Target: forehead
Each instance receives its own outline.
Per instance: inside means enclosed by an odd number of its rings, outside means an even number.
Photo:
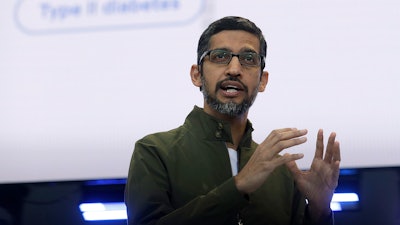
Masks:
[[[256,35],[253,34],[246,31],[238,30],[226,30],[218,33],[214,35],[210,38],[210,49],[223,48],[231,50],[233,52],[237,52],[245,50],[253,50],[257,52],[259,52],[260,46],[260,42]]]

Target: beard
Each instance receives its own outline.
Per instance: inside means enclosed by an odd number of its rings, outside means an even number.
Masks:
[[[203,74],[201,75],[202,85],[201,89],[205,100],[208,105],[215,110],[222,114],[227,115],[231,117],[240,116],[247,112],[254,102],[256,98],[258,91],[258,87],[253,91],[250,96],[246,97],[242,102],[238,103],[231,101],[224,103],[217,99],[216,94],[212,95],[210,91],[206,81]],[[218,90],[220,88],[220,84],[225,81],[230,80],[239,82],[243,85],[245,93],[248,94],[248,89],[240,80],[235,77],[229,77],[229,78],[219,82],[216,85],[215,90]]]

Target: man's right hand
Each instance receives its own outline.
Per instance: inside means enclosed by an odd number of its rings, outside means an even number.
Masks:
[[[266,180],[275,168],[288,162],[303,158],[304,154],[284,154],[283,156],[279,156],[279,154],[282,150],[305,143],[307,139],[304,135],[308,134],[306,129],[300,130],[294,128],[285,128],[272,131],[264,141],[260,144],[244,167],[234,178],[238,190],[245,194],[249,194],[257,190]]]

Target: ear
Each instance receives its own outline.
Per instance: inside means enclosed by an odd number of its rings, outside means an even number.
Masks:
[[[195,64],[191,66],[190,74],[192,82],[195,86],[200,87],[202,86],[201,75],[200,70],[198,69],[200,69],[198,65]]]
[[[266,88],[268,81],[269,73],[267,71],[263,71],[261,74],[260,80],[260,84],[258,88],[259,93],[260,92],[263,92]]]

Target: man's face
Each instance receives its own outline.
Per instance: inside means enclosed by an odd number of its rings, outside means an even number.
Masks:
[[[222,114],[230,116],[240,116],[247,112],[249,108],[253,103],[259,91],[263,91],[267,81],[267,73],[262,73],[260,66],[249,66],[241,65],[239,58],[234,56],[228,64],[218,64],[210,61],[207,55],[203,61],[201,72],[201,78],[202,89],[205,100],[205,110],[210,113],[214,110]],[[210,50],[219,49],[227,50],[235,54],[246,52],[254,52],[259,53],[260,46],[258,38],[253,34],[243,31],[222,31],[212,36],[210,42]]]

